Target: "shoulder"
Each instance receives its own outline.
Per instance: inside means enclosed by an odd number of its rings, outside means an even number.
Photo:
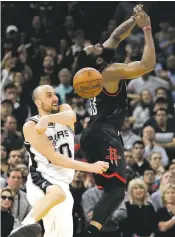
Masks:
[[[36,122],[32,120],[28,120],[23,126],[23,130],[24,138],[29,132],[30,134],[32,130],[35,129],[36,125]]]
[[[151,195],[151,199],[154,199],[161,196],[159,195],[161,194],[160,190],[158,190]]]
[[[20,190],[19,189],[19,193],[22,198],[26,198],[27,200],[27,195],[24,191]]]
[[[167,210],[164,206],[163,208],[159,208],[157,211],[157,214],[160,218],[163,214],[163,217],[166,212],[167,214]]]

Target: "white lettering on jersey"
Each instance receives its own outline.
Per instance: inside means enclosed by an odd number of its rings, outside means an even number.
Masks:
[[[90,102],[91,116],[95,116],[97,113],[96,101],[96,97],[93,98],[92,99],[91,97]]]
[[[59,153],[63,154],[68,157],[72,159],[74,159],[74,134],[71,128],[56,123],[55,125],[49,126],[48,127],[45,133],[45,134],[52,143],[56,152]],[[74,170],[61,167],[55,165],[49,162],[49,160],[45,157],[39,153],[30,145],[30,150],[34,155],[34,159],[36,163],[37,161],[37,166],[36,171],[39,171],[45,179],[54,184],[57,184],[57,181],[63,181],[67,183],[68,183],[72,182],[74,174]],[[31,120],[38,122],[38,119],[35,115]],[[30,166],[32,166],[32,158],[30,163]],[[30,156],[30,151],[29,154]]]

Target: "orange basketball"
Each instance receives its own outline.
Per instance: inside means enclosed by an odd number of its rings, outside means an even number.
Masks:
[[[75,75],[73,79],[73,86],[76,93],[80,96],[84,98],[91,98],[96,96],[102,91],[103,87],[103,78],[101,73],[95,69],[93,68],[91,68],[87,67],[89,68],[84,68],[78,71]]]

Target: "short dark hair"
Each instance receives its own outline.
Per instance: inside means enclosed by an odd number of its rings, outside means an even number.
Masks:
[[[154,170],[150,167],[149,167],[145,169],[143,173],[143,175],[144,175],[146,171],[153,171],[154,175],[156,174],[155,170]]]
[[[5,120],[5,124],[7,121],[7,120],[9,117],[15,119],[17,123],[17,120],[15,116],[13,115],[8,115]]]
[[[1,104],[1,105],[4,104],[8,104],[12,106],[13,108],[13,104],[10,100],[6,99],[2,101]]]
[[[13,168],[9,170],[7,174],[7,177],[10,177],[11,172],[20,172],[22,177],[23,175],[23,174],[21,170],[22,169],[17,168]]]
[[[163,87],[159,87],[155,90],[155,94],[157,94],[158,90],[164,90],[167,94],[167,90]]]
[[[9,89],[13,89],[13,88],[17,89],[15,85],[12,83],[7,84],[4,88],[4,91],[7,91]]]
[[[158,111],[163,111],[167,114],[168,113],[167,109],[161,108],[157,109],[154,113],[156,115]]]
[[[144,141],[137,140],[139,141],[135,141],[133,144],[133,147],[138,144],[138,145],[142,145],[144,148],[145,146],[143,142]]]

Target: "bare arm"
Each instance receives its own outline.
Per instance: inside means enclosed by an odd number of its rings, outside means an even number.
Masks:
[[[165,148],[175,148],[175,138],[173,138],[171,142],[165,143],[163,143],[159,144],[159,145]]]
[[[114,30],[114,31],[111,35],[109,39],[103,43],[103,46],[107,48],[117,48],[120,42],[130,35],[131,32],[133,28],[136,24],[135,18],[132,15],[132,17],[128,19],[128,20],[124,22]]]
[[[45,157],[53,164],[59,166],[76,170],[80,170],[89,172],[100,173],[103,169],[103,172],[105,167],[108,168],[108,164],[104,162],[99,162],[92,164],[90,164],[73,160],[59,153],[56,153],[52,144],[44,133],[42,134],[38,134],[36,130],[36,125],[33,121],[29,121],[23,126],[23,130],[24,136],[26,141],[30,143],[34,149],[40,153]]]
[[[74,124],[76,121],[76,114],[69,105],[65,104],[60,106],[60,112],[56,114],[45,115],[41,117],[36,127],[37,132],[41,134],[45,132],[47,128],[49,123],[58,123],[63,125],[67,125],[71,127],[72,130],[74,130]]]
[[[153,70],[155,66],[156,62],[155,48],[154,45],[151,29],[145,29],[144,32],[145,39],[145,43],[143,55],[141,61],[138,61],[127,64],[113,64],[106,68],[103,72],[104,75],[111,76],[111,80],[113,80],[113,78],[118,79],[130,79],[138,77],[147,73]],[[141,21],[143,21],[141,25],[149,26],[151,24],[148,16],[144,13],[146,15],[141,16]]]
[[[162,221],[158,223],[159,230],[162,232],[165,232],[172,227],[173,227],[174,224],[175,226],[175,220],[171,219],[167,221]]]

